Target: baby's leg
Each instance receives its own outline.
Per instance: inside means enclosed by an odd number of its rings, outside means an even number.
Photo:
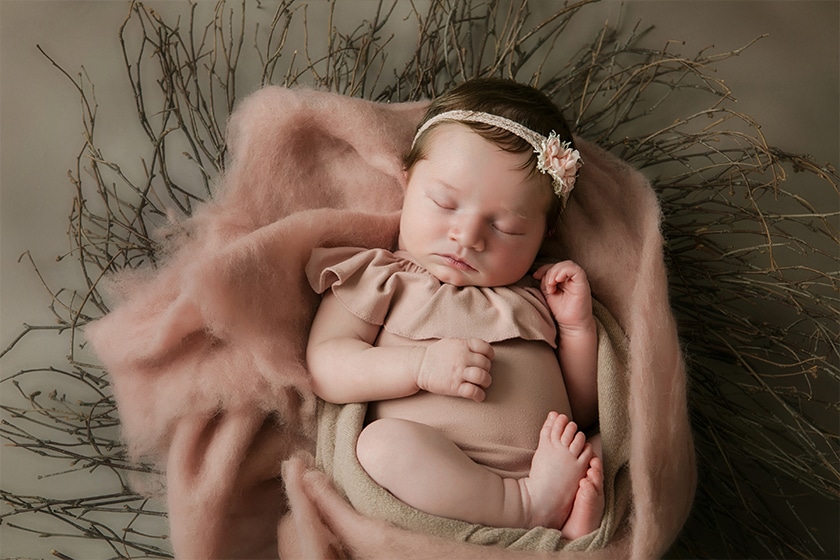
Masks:
[[[552,413],[543,427],[529,477],[521,480],[503,478],[477,464],[438,431],[425,425],[398,419],[381,419],[370,424],[361,434],[357,446],[358,459],[372,479],[409,505],[431,514],[497,527],[534,527],[538,525],[559,528],[566,521],[580,483],[589,465],[592,452],[584,437],[566,417]]]
[[[439,431],[426,425],[401,419],[386,418],[374,421],[363,430],[357,442],[357,455],[361,464],[372,479],[408,505],[434,515],[497,527],[523,527],[525,517],[519,484],[513,479],[504,479],[474,462],[459,448]]]

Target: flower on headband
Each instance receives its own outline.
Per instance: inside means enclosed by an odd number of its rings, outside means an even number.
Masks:
[[[552,131],[542,143],[539,150],[535,150],[538,156],[537,167],[540,172],[549,174],[552,178],[555,193],[565,201],[574,186],[578,170],[582,164],[579,151],[571,148],[570,142],[559,140],[556,132]]]

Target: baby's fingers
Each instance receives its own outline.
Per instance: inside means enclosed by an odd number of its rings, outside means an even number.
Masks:
[[[562,283],[565,279],[563,273],[555,270],[545,272],[541,279],[541,289],[544,294],[554,294],[558,285]]]
[[[491,345],[486,341],[476,338],[467,339],[467,344],[470,351],[478,355],[483,355],[488,360],[486,369],[489,369],[489,362],[494,358],[494,351]],[[474,364],[479,366],[482,364]]]
[[[464,381],[478,386],[484,388],[489,387],[492,382],[492,378],[487,369],[479,367],[470,367],[464,370]]]
[[[546,264],[541,266],[533,273],[533,277],[538,280],[543,278],[548,270],[554,266],[553,264]]]
[[[477,402],[482,402],[485,400],[486,394],[482,388],[474,384],[465,382],[458,387],[457,394],[459,396]]]
[[[550,295],[556,293],[558,289],[565,291],[569,288],[575,290],[579,290],[583,287],[588,285],[586,275],[583,269],[578,265],[572,261],[564,261],[551,265],[547,265],[540,268],[534,276],[541,281],[541,289],[544,294]]]

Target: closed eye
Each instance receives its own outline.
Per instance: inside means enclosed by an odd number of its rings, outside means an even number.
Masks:
[[[504,220],[500,221],[495,221],[491,224],[494,230],[506,235],[517,236],[525,235],[526,233],[525,228],[516,220],[512,222],[508,220]]]
[[[506,235],[514,236],[518,236],[525,235],[525,233],[515,229],[501,225],[497,224],[493,224],[492,227],[499,232]]]
[[[447,198],[442,197],[438,196],[431,196],[430,194],[429,198],[435,205],[442,209],[449,210],[455,210],[456,206],[455,202]]]

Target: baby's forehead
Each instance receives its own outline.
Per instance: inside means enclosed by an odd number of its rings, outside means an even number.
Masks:
[[[529,169],[528,163],[532,154],[532,150],[520,151],[514,151],[505,146],[503,141],[494,139],[471,128],[468,124],[454,121],[445,121],[435,125],[426,132],[423,141],[422,150],[427,157],[433,152],[438,156],[456,157],[460,155],[468,155],[453,149],[458,146],[467,144],[471,146],[482,145],[488,152],[480,155],[494,154],[509,159],[517,160],[517,165],[522,169]],[[504,131],[499,131],[503,134],[508,134]]]

